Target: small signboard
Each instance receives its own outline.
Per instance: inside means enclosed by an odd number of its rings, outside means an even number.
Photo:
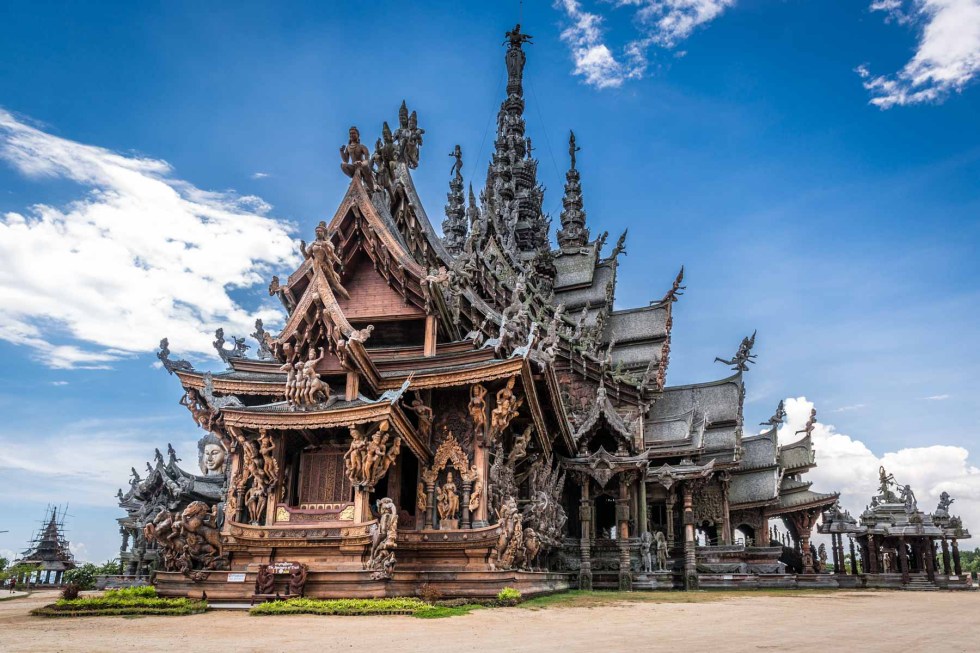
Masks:
[[[733,580],[733,575],[729,574],[725,574],[724,576],[723,574],[723,580]]]
[[[229,573],[227,576],[227,582],[232,583],[244,583],[246,579],[246,573]]]

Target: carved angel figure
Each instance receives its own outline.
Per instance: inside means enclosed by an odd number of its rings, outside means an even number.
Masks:
[[[516,397],[514,390],[517,376],[511,376],[505,386],[498,391],[496,397],[496,405],[491,414],[491,428],[490,438],[493,442],[500,436],[518,414],[518,410],[523,403],[523,399]]]
[[[475,432],[481,435],[486,423],[486,403],[487,389],[480,383],[470,386],[470,398],[468,410],[473,422]]]
[[[437,507],[440,520],[447,520],[456,519],[459,512],[459,498],[456,486],[451,477],[442,486],[437,489]]]

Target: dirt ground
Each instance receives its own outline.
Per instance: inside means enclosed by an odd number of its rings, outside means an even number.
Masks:
[[[27,615],[30,609],[55,600],[55,593],[38,593],[26,598],[0,602],[0,651],[84,652],[153,651],[277,652],[282,651],[425,651],[430,653],[472,651],[605,651],[648,650],[803,651],[859,650],[863,653],[879,651],[980,651],[980,592],[886,592],[882,591],[773,595],[748,592],[696,593],[689,599],[679,592],[656,596],[640,592],[641,600],[627,602],[598,599],[555,603],[545,608],[482,609],[463,616],[428,620],[409,617],[337,617],[305,616],[251,617],[245,612],[216,611],[185,617],[38,618]]]

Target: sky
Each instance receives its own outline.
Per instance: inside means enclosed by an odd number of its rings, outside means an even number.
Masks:
[[[946,489],[968,525],[980,530],[980,443],[978,437],[980,274],[980,0],[868,0],[828,3],[811,0],[627,0],[512,2],[376,2],[368,3],[5,3],[0,15],[0,460],[0,532],[0,555],[22,551],[49,504],[67,505],[67,533],[80,560],[104,561],[119,552],[115,490],[169,441],[190,462],[200,433],[180,405],[180,385],[154,363],[160,338],[200,368],[221,369],[210,345],[215,327],[245,337],[258,316],[274,328],[284,316],[265,291],[271,274],[289,274],[298,261],[297,242],[332,215],[346,188],[337,153],[352,123],[372,142],[405,99],[426,132],[416,183],[432,221],[441,222],[454,144],[462,145],[465,178],[480,184],[491,148],[493,120],[504,92],[503,35],[518,19],[535,39],[527,49],[526,116],[546,193],[545,208],[558,222],[570,129],[575,129],[586,210],[592,234],[629,232],[616,298],[617,308],[640,306],[663,295],[682,264],[688,289],[676,306],[669,385],[714,380],[729,373],[712,359],[733,354],[742,337],[757,329],[758,362],[747,375],[746,434],[787,398],[790,417],[779,437],[791,442],[812,406],[818,409],[814,490],[841,491],[844,507],[858,514],[868,501],[881,463],[929,509]]]

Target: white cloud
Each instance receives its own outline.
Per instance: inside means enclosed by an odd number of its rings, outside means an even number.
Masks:
[[[940,401],[949,399],[950,395],[948,394],[942,394],[929,396],[923,398],[924,400],[933,401]]]
[[[899,105],[909,105],[943,101],[952,92],[959,92],[980,73],[980,0],[874,0],[869,9],[886,13],[886,20],[893,19],[902,24],[913,25],[918,31],[918,41],[915,54],[902,69],[891,75],[873,75],[865,64],[855,70],[864,80],[863,85],[872,95],[870,103],[884,109]]]
[[[942,445],[907,448],[877,456],[861,441],[839,432],[833,425],[817,421],[813,435],[817,466],[805,475],[805,480],[813,481],[813,491],[824,492],[840,491],[842,507],[857,517],[877,492],[879,466],[883,465],[902,485],[910,484],[915,494],[920,508],[929,513],[935,509],[941,492],[946,490],[955,498],[952,513],[962,515],[966,526],[980,529],[980,469],[969,462],[969,452],[962,447]],[[795,432],[803,428],[814,404],[803,397],[785,399],[787,421],[778,431],[780,443],[785,444],[799,439]]]
[[[844,406],[834,409],[830,412],[838,413],[843,412],[848,412],[862,409],[867,405],[860,403],[858,404]]]
[[[270,177],[271,176],[269,173],[263,172],[256,172],[251,175],[252,180],[258,180]]]
[[[580,0],[555,0],[554,5],[563,11],[570,23],[561,34],[562,40],[570,47],[575,65],[574,74],[582,76],[586,83],[600,89],[621,86],[626,80],[642,78],[648,66],[648,51],[653,45],[670,50],[690,36],[698,27],[715,19],[727,8],[735,5],[735,0],[610,0],[617,8],[628,7],[635,10],[634,23],[640,30],[641,36],[627,43],[618,59],[604,41],[602,28],[603,16],[583,9]],[[684,52],[678,52],[676,56],[683,56]]]
[[[63,386],[68,385],[68,381],[52,381],[51,380],[50,385],[55,386]]]
[[[90,562],[88,548],[84,542],[69,542],[69,549],[75,558],[76,562]]]
[[[42,362],[54,368],[104,367],[121,358],[153,350],[163,336],[169,337],[174,352],[212,355],[211,334],[218,325],[232,333],[247,334],[257,316],[273,324],[282,317],[273,307],[250,314],[228,292],[266,282],[269,274],[298,263],[289,225],[266,215],[271,207],[258,197],[205,191],[172,176],[171,167],[163,161],[119,153],[50,135],[0,109],[0,158],[29,178],[67,180],[78,184],[86,193],[62,208],[38,203],[22,213],[10,212],[0,218],[0,339],[32,348]]]

